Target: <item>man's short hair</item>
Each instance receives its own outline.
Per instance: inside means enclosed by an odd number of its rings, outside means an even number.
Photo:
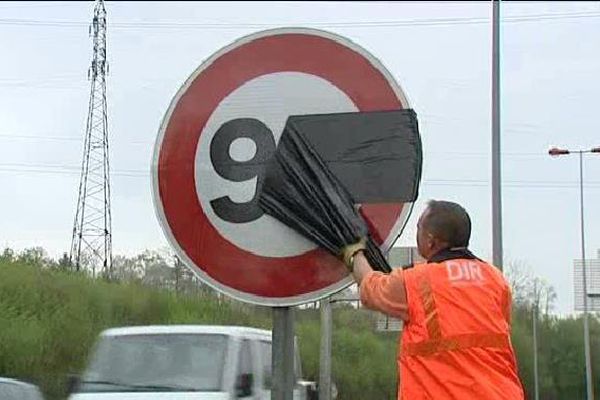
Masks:
[[[471,221],[469,215],[463,207],[456,203],[446,201],[430,200],[428,203],[428,214],[423,222],[424,228],[438,239],[448,243],[449,247],[467,247],[469,243],[471,232]]]

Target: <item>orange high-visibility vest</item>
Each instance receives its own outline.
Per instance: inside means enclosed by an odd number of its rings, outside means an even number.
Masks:
[[[435,399],[480,400],[501,400],[523,399],[524,393],[517,371],[516,361],[510,338],[510,315],[511,299],[510,288],[501,273],[494,267],[473,257],[453,259],[418,265],[403,272],[407,297],[409,321],[404,325],[399,356],[400,384],[399,397],[404,400]]]

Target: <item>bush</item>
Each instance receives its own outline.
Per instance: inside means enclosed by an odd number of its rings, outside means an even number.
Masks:
[[[140,283],[122,283],[91,279],[83,274],[68,272],[67,268],[56,268],[40,251],[32,252],[25,258],[18,258],[4,252],[0,257],[0,376],[11,376],[38,384],[49,400],[65,398],[66,374],[81,372],[86,363],[89,350],[102,330],[116,326],[156,324],[211,324],[240,325],[271,329],[271,310],[222,299],[209,291],[192,291],[182,295],[172,291],[144,286]],[[397,387],[396,351],[397,333],[376,333],[373,313],[335,304],[334,313],[332,379],[338,387],[340,400],[377,399],[395,399]],[[538,326],[540,397],[549,400],[585,397],[585,373],[583,351],[582,318],[560,318],[541,315]],[[295,316],[305,379],[318,381],[320,341],[320,312],[316,309],[296,309]],[[520,375],[529,397],[533,397],[533,361],[531,308],[516,306],[513,313],[512,341],[516,351]],[[591,318],[592,359],[597,371],[600,358],[600,325],[597,318]]]
[[[88,353],[100,332],[109,327],[154,324],[210,324],[240,325],[271,329],[271,309],[222,300],[210,294],[182,295],[169,291],[149,288],[137,283],[123,283],[95,280],[80,274],[62,271],[20,261],[0,260],[0,376],[11,376],[38,384],[49,400],[65,398],[66,376],[71,373],[80,373],[86,364]],[[373,332],[374,322],[368,313],[351,309],[334,308],[333,380],[338,386],[341,399],[394,399],[396,390],[395,335],[378,335]],[[296,332],[299,339],[305,379],[318,381],[320,340],[319,310],[296,310]]]

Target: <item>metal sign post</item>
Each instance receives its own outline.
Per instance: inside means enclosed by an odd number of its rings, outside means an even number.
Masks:
[[[321,333],[320,356],[319,395],[319,400],[331,400],[331,374],[332,336],[332,311],[330,298],[325,298],[320,302],[321,320]]]
[[[292,400],[295,380],[294,362],[295,358],[294,353],[294,320],[293,309],[290,307],[274,307],[273,312],[272,371],[273,381],[271,396],[271,400]]]

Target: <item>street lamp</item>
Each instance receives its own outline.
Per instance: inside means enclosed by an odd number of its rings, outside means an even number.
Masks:
[[[586,367],[587,400],[594,400],[593,385],[591,363],[589,327],[588,306],[587,280],[586,273],[585,241],[584,230],[584,208],[583,185],[583,153],[600,153],[600,146],[587,150],[571,150],[554,147],[550,148],[548,152],[550,156],[556,157],[564,155],[579,154],[580,184],[580,214],[581,236],[581,250],[582,264],[583,286],[584,329],[584,344]]]

